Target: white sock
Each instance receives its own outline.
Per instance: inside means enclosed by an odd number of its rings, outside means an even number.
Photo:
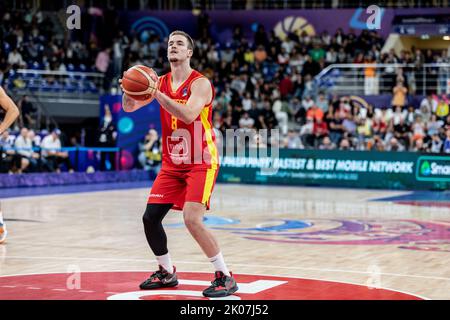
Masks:
[[[224,275],[229,276],[230,276],[230,273],[224,261],[223,255],[220,251],[217,255],[210,258],[209,259],[209,260],[213,265],[215,269],[215,271],[220,271],[224,273]]]
[[[0,210],[0,225],[3,225],[4,224],[2,212]]]
[[[161,256],[156,256],[156,258],[158,262],[158,264],[162,266],[168,273],[172,274],[174,271],[171,259],[169,253],[166,254]]]

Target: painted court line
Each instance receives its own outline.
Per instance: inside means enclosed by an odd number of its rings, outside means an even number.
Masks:
[[[373,273],[369,271],[345,270],[339,269],[319,268],[297,267],[276,266],[266,265],[255,265],[239,263],[234,263],[230,260],[229,265],[236,266],[254,268],[271,268],[275,269],[298,270],[328,272],[350,273],[363,274],[367,274],[369,275]],[[12,259],[37,260],[60,260],[62,261],[67,260],[71,261],[76,260],[82,260],[87,261],[91,260],[96,261],[104,261],[143,262],[148,263],[154,261],[149,259],[134,259],[112,258],[97,258],[75,257],[34,257],[12,256],[5,256],[5,258]],[[418,278],[438,280],[450,281],[450,278],[432,276],[403,274],[394,273],[380,272],[379,275],[402,277]],[[191,264],[210,265],[210,263],[208,262],[177,261],[178,264]]]

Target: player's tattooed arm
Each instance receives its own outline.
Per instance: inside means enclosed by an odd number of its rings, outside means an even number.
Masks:
[[[6,94],[4,90],[0,86],[0,107],[4,109],[6,112],[3,122],[0,123],[0,134],[4,132],[6,130],[12,125],[19,115],[19,110],[18,108],[11,98]]]

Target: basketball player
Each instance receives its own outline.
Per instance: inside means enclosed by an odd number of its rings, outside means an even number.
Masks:
[[[167,53],[171,71],[158,79],[156,73],[151,77],[158,81],[154,91],[154,98],[160,103],[163,149],[162,169],[154,182],[143,218],[145,233],[150,247],[155,255],[160,268],[140,285],[140,289],[154,289],[178,285],[175,266],[173,266],[167,246],[167,238],[161,222],[170,209],[182,210],[185,224],[191,234],[215,268],[215,278],[211,285],[202,292],[205,297],[222,297],[230,295],[238,290],[236,282],[226,265],[216,239],[206,228],[203,223],[203,217],[210,204],[210,199],[215,183],[219,167],[218,155],[212,123],[212,104],[215,93],[212,83],[204,76],[189,66],[194,49],[194,42],[188,34],[182,31],[174,31],[169,36]],[[123,109],[131,113],[152,101],[135,101],[125,94],[123,96]],[[200,137],[194,137],[194,126],[201,129]],[[180,137],[176,134],[187,131],[191,138]],[[201,150],[201,160],[194,154],[196,148]]]
[[[19,115],[19,112],[18,108],[9,96],[4,91],[0,86],[0,107],[4,109],[6,113],[3,120],[0,124],[0,137],[4,131],[5,131],[12,125]],[[0,207],[0,244],[4,243],[6,239],[7,233],[6,226],[3,220],[3,214],[2,216],[1,205]]]

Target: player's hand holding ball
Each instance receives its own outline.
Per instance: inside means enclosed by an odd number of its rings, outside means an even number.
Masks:
[[[124,93],[129,97],[135,100],[142,101],[153,100],[157,91],[159,84],[159,79],[157,74],[153,69],[143,65],[136,65],[124,72],[123,78],[119,80],[119,82]]]

